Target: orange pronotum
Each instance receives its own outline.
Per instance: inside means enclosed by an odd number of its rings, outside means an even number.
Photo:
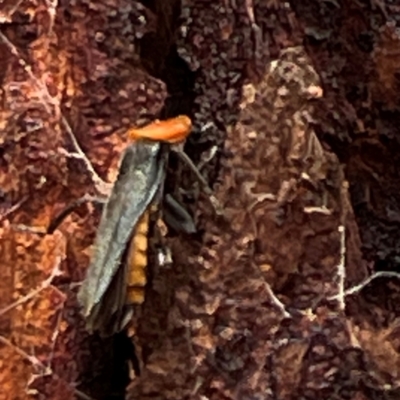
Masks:
[[[192,123],[190,118],[184,115],[183,115],[162,121],[157,120],[141,128],[133,128],[128,131],[129,138],[133,140],[146,139],[157,141],[164,141],[172,143],[176,143],[184,140],[189,134],[192,127]]]

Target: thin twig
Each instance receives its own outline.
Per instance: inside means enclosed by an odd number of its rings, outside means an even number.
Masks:
[[[346,252],[345,239],[345,226],[341,224],[338,228],[340,235],[340,261],[337,267],[337,274],[339,279],[338,286],[338,293],[336,296],[339,303],[339,307],[341,311],[345,311],[345,300],[344,287],[346,275],[345,266],[345,256]]]
[[[305,207],[304,206],[303,211],[308,214],[314,213],[318,213],[326,215],[332,215],[332,210],[329,209],[325,206],[318,207],[308,206],[310,207]]]
[[[281,312],[285,318],[291,318],[291,314],[286,310],[285,306],[278,298],[273,291],[270,285],[264,280],[264,283],[268,293],[273,303]]]
[[[99,175],[98,175],[90,161],[85,154],[79,144],[68,122],[62,114],[61,119],[62,125],[68,134],[70,139],[72,142],[75,149],[75,153],[77,154],[77,158],[81,159],[85,164],[87,169],[90,173],[93,181],[95,185],[98,192],[103,195],[109,195],[109,184],[101,179]]]
[[[337,299],[339,306],[339,308],[344,314],[346,306],[344,291],[345,284],[346,278],[346,229],[347,211],[350,206],[348,203],[348,182],[344,180],[343,181],[340,188],[340,204],[341,208],[340,223],[338,230],[340,238],[340,258],[339,263],[337,266],[338,286]]]
[[[49,371],[48,369],[37,357],[29,355],[29,354],[19,347],[13,344],[10,340],[5,337],[1,335],[0,336],[0,342],[7,346],[11,348],[22,357],[30,362],[34,367],[38,367],[47,372]]]
[[[0,215],[0,222],[1,222],[9,215],[21,207],[21,206],[28,198],[28,196],[24,196],[23,198],[8,209],[2,213]]]
[[[390,278],[394,277],[395,278],[400,279],[400,273],[391,271],[380,271],[373,274],[369,277],[367,278],[357,285],[352,287],[348,289],[343,292],[343,296],[347,296],[352,295],[358,293],[365,287],[374,280],[378,278]],[[338,300],[339,296],[339,295],[340,294],[328,297],[328,300]]]

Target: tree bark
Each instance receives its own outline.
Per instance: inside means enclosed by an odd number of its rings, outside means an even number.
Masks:
[[[126,349],[123,335],[104,340],[86,335],[76,300],[77,288],[85,275],[100,214],[100,206],[79,199],[106,195],[117,173],[119,156],[128,142],[124,134],[129,127],[159,118],[188,113],[195,127],[184,148],[214,192],[204,194],[190,169],[171,154],[166,189],[173,192],[196,220],[197,232],[189,236],[169,230],[163,239],[172,256],[172,265],[157,265],[155,253],[150,258],[146,299],[134,323],[136,353],[142,372],[128,383],[127,399],[391,399],[400,398],[398,324],[399,307],[398,238],[399,216],[398,175],[399,65],[398,7],[383,1],[236,1],[172,0],[92,2],[88,1],[3,2],[0,8],[1,151],[0,304],[0,399],[67,398],[124,399]],[[80,204],[63,219],[55,218],[73,202]]]

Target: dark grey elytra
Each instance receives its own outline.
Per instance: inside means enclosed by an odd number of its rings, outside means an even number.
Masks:
[[[94,249],[85,279],[78,294],[78,300],[83,309],[82,312],[86,320],[86,327],[89,332],[99,331],[101,335],[106,336],[120,331],[129,320],[130,306],[125,305],[126,298],[128,266],[126,262],[126,250],[134,232],[135,227],[143,214],[154,201],[158,202],[162,195],[169,150],[168,145],[158,142],[138,141],[128,147],[123,154],[118,175],[110,196],[103,210],[94,245]],[[166,223],[179,232],[191,233],[195,232],[195,225],[193,220],[186,210],[168,194],[164,200]]]
[[[168,153],[166,145],[159,142],[138,141],[128,147],[122,157],[119,173],[109,198],[103,210],[94,245],[94,249],[85,279],[78,294],[78,300],[83,309],[82,313],[86,319],[86,326],[89,332],[98,331],[104,335],[116,332],[123,328],[121,324],[124,319],[124,309],[127,285],[127,265],[123,261],[124,253],[131,238],[135,227],[143,214],[153,201],[165,178],[166,164]]]

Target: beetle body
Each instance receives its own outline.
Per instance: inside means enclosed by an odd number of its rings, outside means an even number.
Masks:
[[[83,309],[85,319],[88,332],[99,331],[101,335],[106,336],[117,332],[124,328],[132,305],[143,303],[146,279],[149,215],[149,207],[160,199],[164,180],[168,153],[167,145],[159,141],[175,142],[182,141],[190,132],[191,122],[188,126],[189,117],[179,117],[164,122],[164,134],[162,134],[163,122],[157,122],[136,131],[130,138],[139,139],[127,148],[123,154],[117,179],[102,214],[95,241],[94,248],[87,274],[78,294],[78,299]],[[150,141],[152,134],[156,141]]]
[[[124,317],[123,310],[126,303],[127,283],[129,276],[129,265],[126,261],[127,253],[133,257],[133,247],[127,252],[127,247],[131,241],[136,245],[139,239],[135,240],[134,234],[138,224],[155,197],[164,178],[165,172],[166,153],[161,144],[157,142],[151,143],[139,141],[127,148],[123,156],[118,176],[109,199],[104,208],[94,245],[93,253],[86,277],[78,295],[79,301],[83,308],[83,314],[86,318],[87,328],[90,332],[98,330],[104,333],[108,330],[117,331],[121,329],[120,325]],[[136,268],[135,264],[131,267]]]

